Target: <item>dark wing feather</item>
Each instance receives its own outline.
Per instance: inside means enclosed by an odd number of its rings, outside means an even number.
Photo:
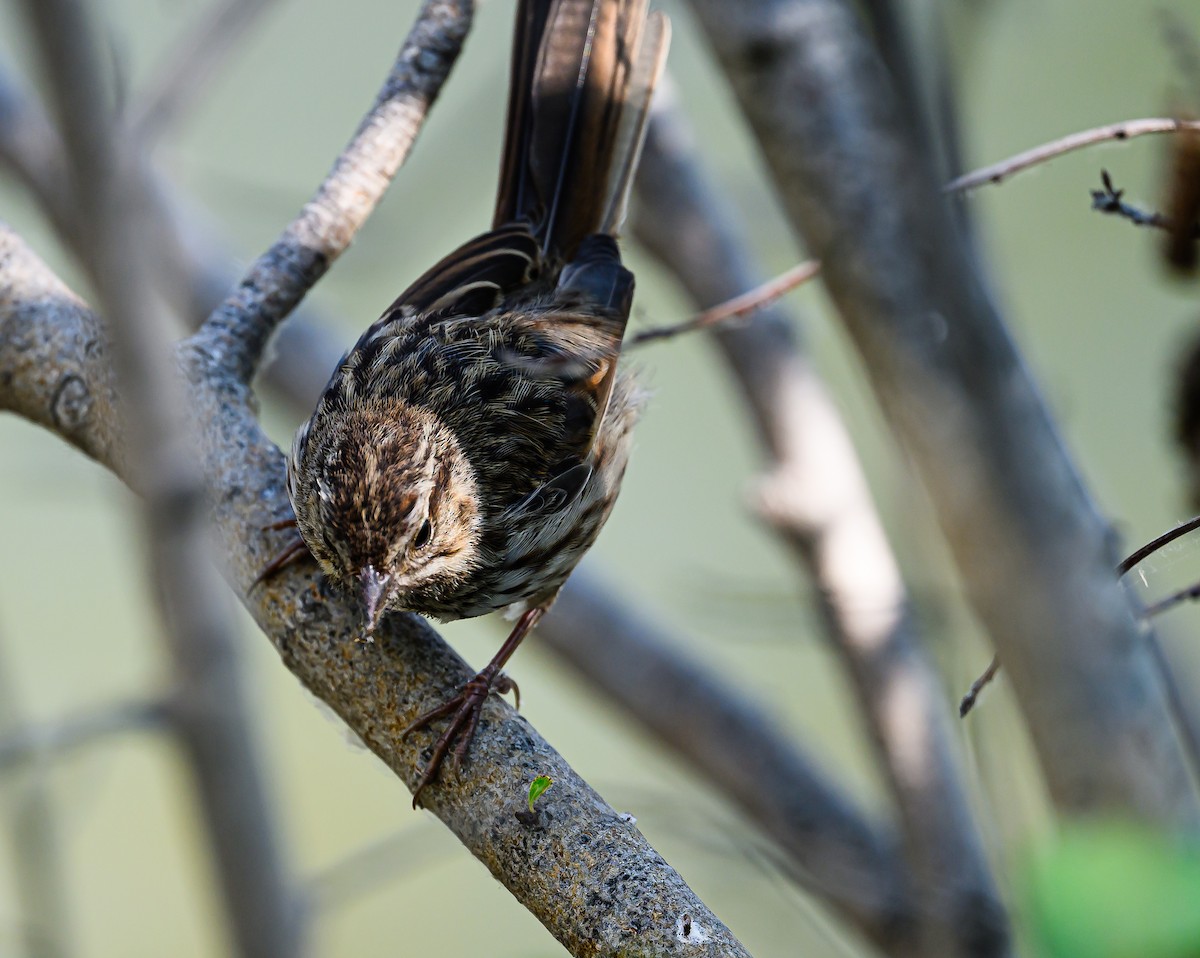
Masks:
[[[383,315],[387,317],[405,307],[421,314],[448,314],[481,315],[497,304],[501,295],[529,283],[540,267],[540,255],[537,241],[524,224],[510,224],[477,236],[455,250],[429,269],[399,296]],[[470,293],[474,302],[462,301]]]

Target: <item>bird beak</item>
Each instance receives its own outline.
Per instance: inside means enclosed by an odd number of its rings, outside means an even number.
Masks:
[[[387,606],[388,592],[391,576],[379,573],[373,566],[368,565],[360,572],[361,594],[367,624],[365,632],[365,641],[372,641],[374,632]]]

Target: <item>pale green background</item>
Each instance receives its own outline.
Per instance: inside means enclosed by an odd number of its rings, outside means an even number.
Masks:
[[[1156,203],[1163,144],[1149,139],[1070,156],[972,200],[1004,310],[1100,504],[1132,546],[1186,517],[1178,464],[1170,448],[1168,398],[1184,340],[1200,314],[1197,287],[1172,286],[1159,274],[1152,235],[1089,211],[1088,193],[1105,165],[1136,202]],[[757,454],[722,371],[699,339],[649,349],[638,358],[655,389],[621,504],[594,552],[594,563],[692,642],[689,651],[762,700],[865,805],[885,807],[845,685],[818,634],[789,559],[754,523],[743,504]],[[362,847],[394,839],[394,850],[315,920],[314,954],[556,955],[562,950],[429,815],[411,812],[408,793],[304,693],[247,620],[243,648],[280,824],[299,872],[313,877]],[[141,575],[130,500],[113,479],[56,440],[8,416],[0,427],[0,698],[28,721],[46,721],[161,688],[167,670]],[[370,102],[412,18],[415,2],[295,0],[278,4],[158,156],[198,198],[244,260],[263,249],[305,199]],[[185,773],[166,742],[136,734],[44,766],[58,830],[69,953],[81,956],[216,956],[228,948]],[[980,165],[1075,129],[1164,111],[1171,72],[1156,16],[1162,0],[997,0],[958,5],[951,24],[969,161]],[[842,954],[819,915],[771,866],[769,852],[735,814],[540,650],[535,639],[514,661],[526,716],[618,807],[637,815],[640,827],[757,956]],[[512,4],[490,0],[415,152],[380,211],[313,295],[333,315],[344,316],[347,344],[419,270],[487,223],[496,165]],[[960,606],[920,489],[906,471],[817,285],[794,297],[820,365],[855,431],[875,490],[955,696],[988,657]],[[782,226],[749,145],[681,3],[668,3],[677,27],[672,62],[722,188],[754,225],[755,244],[773,271],[801,256]],[[1002,682],[965,729],[967,760],[996,862],[1007,863],[1047,829],[1046,802]],[[133,102],[202,5],[192,0],[116,0],[102,4]],[[0,956],[17,948],[19,911],[7,852],[28,773],[0,781]],[[634,249],[639,320],[682,318],[689,310],[676,289]],[[0,215],[16,224],[44,255],[73,275],[30,205],[0,180]],[[500,634],[493,621],[450,625],[444,633],[474,663],[488,658]],[[1175,613],[1173,646],[1194,665],[1194,611]],[[0,42],[24,57],[11,4],[0,9]],[[268,409],[272,433],[284,443],[299,419],[292,411]],[[1172,576],[1200,575],[1200,561],[1185,548]],[[1172,7],[1200,32],[1195,4],[1175,1]]]

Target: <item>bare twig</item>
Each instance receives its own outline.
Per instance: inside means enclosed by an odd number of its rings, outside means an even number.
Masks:
[[[1116,568],[1117,577],[1122,577],[1155,552],[1181,537],[1200,528],[1200,515],[1177,526],[1140,547],[1120,562]],[[993,657],[987,668],[973,682],[960,702],[959,711],[960,717],[966,717],[974,707],[982,690],[992,682],[1002,667],[998,657]],[[1142,616],[1148,619],[1182,601],[1192,597],[1190,589],[1186,589],[1143,610]]]
[[[1146,607],[1143,611],[1143,616],[1148,619],[1153,618],[1187,601],[1195,601],[1200,598],[1200,581],[1176,591]]]
[[[760,482],[756,504],[761,515],[792,551],[818,599],[828,640],[841,657],[857,694],[868,733],[900,814],[905,852],[917,882],[912,930],[920,953],[956,953],[952,940],[971,941],[976,954],[1004,954],[1008,948],[1004,915],[975,832],[949,739],[949,726],[932,671],[922,653],[903,585],[846,431],[822,384],[801,355],[788,315],[770,308],[745,327],[717,330],[716,339],[749,406],[768,459],[767,474]],[[720,205],[698,167],[696,150],[682,117],[664,102],[656,110],[640,173],[636,236],[678,276],[698,306],[722,299],[755,283],[758,272],[746,252],[749,245],[731,214]],[[912,940],[890,942],[890,951],[915,945]]]
[[[1200,809],[1158,673],[1124,595],[1113,579],[1112,537],[1076,473],[1035,386],[962,246],[933,171],[901,122],[887,77],[864,36],[858,15],[845,0],[805,0],[801,17],[786,0],[750,0],[737,4],[692,0],[764,153],[794,228],[822,264],[825,283],[863,361],[880,403],[924,480],[973,607],[994,641],[1025,715],[1053,798],[1063,810],[1125,814],[1162,824],[1194,828]],[[1150,123],[1074,138],[1074,145],[1149,131]],[[1030,158],[985,172],[986,183],[1037,160]],[[1175,121],[1161,121],[1157,130],[1175,129]]]
[[[653,341],[673,338],[677,336],[747,318],[817,276],[821,265],[814,261],[807,261],[794,266],[783,273],[747,291],[701,311],[689,319],[679,323],[646,329],[630,338],[629,345],[635,347]]]
[[[1075,133],[1036,147],[954,179],[944,187],[944,192],[951,193],[967,192],[988,184],[997,184],[1015,174],[1070,152],[1108,141],[1123,141],[1145,135],[1175,132],[1182,129],[1200,131],[1200,121],[1190,121],[1170,118],[1148,118],[1119,122]]]
[[[1151,555],[1178,539],[1190,533],[1200,529],[1200,516],[1196,516],[1178,525],[1153,539],[1130,554],[1117,565],[1117,573],[1119,577],[1125,575]]]
[[[373,209],[411,148],[426,115],[459,52],[472,18],[473,0],[427,0],[373,106],[315,194],[271,248],[253,264],[239,286],[209,318],[192,344],[207,355],[215,370],[234,370],[238,381],[247,384],[255,373],[270,335],[346,247]]]
[[[25,5],[50,83],[79,217],[76,247],[104,309],[109,324],[128,433],[130,477],[144,496],[144,516],[149,534],[149,570],[168,637],[177,684],[169,715],[193,774],[218,869],[228,917],[241,955],[285,957],[299,953],[304,935],[299,895],[287,876],[263,781],[234,650],[235,625],[227,595],[211,564],[204,506],[205,490],[196,465],[182,394],[148,276],[150,257],[144,253],[143,207],[128,156],[122,152],[104,93],[104,79],[89,20],[78,0],[31,0]]]
[[[971,684],[968,690],[960,700],[959,713],[960,718],[964,718],[971,712],[983,690],[992,682],[1000,670],[1001,664],[998,657],[994,656],[986,668]]]
[[[1128,220],[1135,225],[1172,231],[1176,229],[1172,220],[1157,211],[1147,212],[1131,205],[1123,200],[1124,190],[1116,189],[1107,170],[1101,170],[1102,189],[1091,191],[1093,209],[1100,212],[1119,216]],[[1191,227],[1193,238],[1200,235],[1200,224],[1196,224]]]
[[[1118,576],[1125,575],[1156,552],[1182,537],[1200,529],[1200,516],[1196,516],[1167,531],[1139,548],[1124,559],[1117,567]],[[1193,585],[1177,591],[1145,608],[1142,613],[1147,619],[1158,615],[1184,601],[1200,598],[1200,585]]]

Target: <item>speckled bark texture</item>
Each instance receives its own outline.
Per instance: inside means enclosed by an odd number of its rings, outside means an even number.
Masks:
[[[610,808],[512,708],[494,697],[488,704],[466,768],[424,792],[423,802],[574,955],[746,955],[746,951],[631,824]],[[227,576],[288,667],[315,694],[336,711],[354,731],[411,789],[434,737],[431,731],[400,738],[406,725],[472,675],[460,658],[418,617],[396,614],[385,619],[373,644],[361,644],[359,612],[325,590],[309,566],[295,566],[246,596],[248,587],[283,535],[259,532],[285,512],[283,454],[260,432],[249,388],[225,371],[204,346],[189,340],[179,350],[211,502],[214,527],[227,562]],[[51,429],[119,473],[123,465],[103,328],[83,303],[49,275],[47,269],[14,233],[0,226],[0,406]],[[531,824],[519,819],[530,780],[540,774],[552,776],[556,785],[538,802],[539,818]],[[59,430],[62,390],[76,379],[77,412],[69,430]],[[397,791],[397,812],[407,811],[408,802]]]

